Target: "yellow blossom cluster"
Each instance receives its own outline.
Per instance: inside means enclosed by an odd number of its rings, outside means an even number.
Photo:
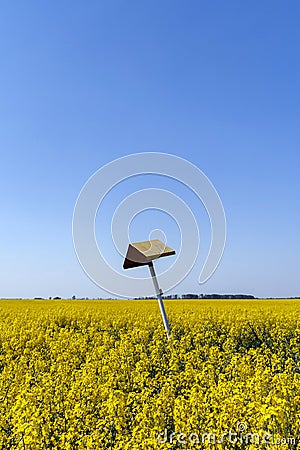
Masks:
[[[225,300],[169,300],[165,304],[172,331],[171,338],[167,341],[156,301],[69,301],[65,300],[45,301],[4,300],[0,302],[0,449],[41,450],[92,450],[113,449],[117,450],[198,449],[297,449],[300,430],[300,301],[294,300]]]

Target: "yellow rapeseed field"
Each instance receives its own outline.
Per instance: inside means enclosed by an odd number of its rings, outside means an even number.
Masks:
[[[0,449],[121,450],[203,448],[234,449],[297,448],[300,429],[300,301],[285,300],[269,301],[186,301],[177,300],[165,302],[172,330],[171,340],[166,339],[156,301],[4,301],[0,305]]]

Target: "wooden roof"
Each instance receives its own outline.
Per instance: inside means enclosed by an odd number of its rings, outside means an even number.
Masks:
[[[133,243],[129,244],[126,256],[124,261],[123,268],[126,269],[141,266],[149,263],[153,260],[158,258],[175,254],[175,251],[160,240],[148,240],[150,241],[145,241]]]

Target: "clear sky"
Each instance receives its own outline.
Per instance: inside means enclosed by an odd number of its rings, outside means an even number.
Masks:
[[[138,187],[165,187],[185,198],[203,226],[202,248],[195,269],[173,292],[194,292],[249,293],[259,296],[300,296],[299,270],[300,114],[300,7],[299,1],[179,1],[175,0],[157,1],[6,1],[0,4],[0,150],[1,154],[0,297],[71,296],[110,297],[89,280],[78,263],[72,243],[72,215],[77,196],[87,179],[100,167],[116,158],[136,152],[167,152],[183,157],[195,164],[211,179],[219,193],[226,212],[228,232],[226,248],[219,268],[205,285],[198,286],[198,274],[209,244],[209,225],[193,196],[175,184],[148,177],[138,181]],[[161,220],[169,243],[168,233],[178,242],[175,227],[156,212],[147,211],[136,219],[130,234],[139,241]],[[105,253],[118,263],[109,247],[108,216],[112,204],[123,197],[118,188],[97,218]],[[123,193],[132,192],[133,185],[124,186]]]

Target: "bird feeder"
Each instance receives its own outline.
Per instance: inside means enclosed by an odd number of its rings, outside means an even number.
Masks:
[[[168,339],[170,336],[170,329],[162,298],[163,292],[159,287],[153,263],[153,260],[167,256],[174,255],[175,251],[159,240],[147,240],[149,241],[138,242],[129,244],[126,256],[122,267],[125,269],[148,265],[153,282],[156,295],[158,299],[159,306],[164,326]]]

